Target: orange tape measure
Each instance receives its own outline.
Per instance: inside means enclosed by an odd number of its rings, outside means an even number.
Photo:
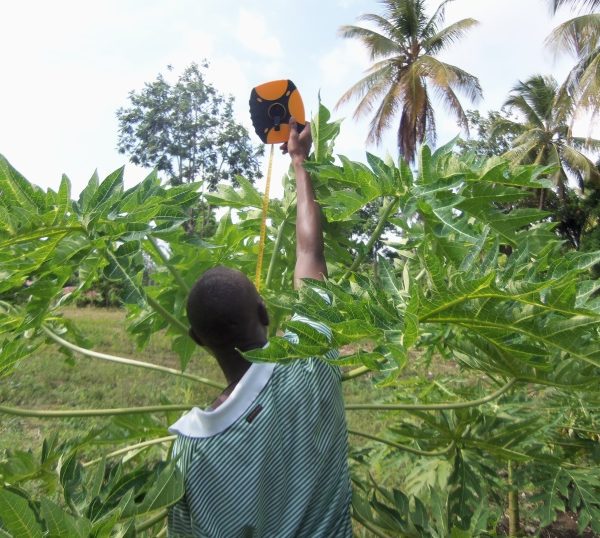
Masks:
[[[258,255],[255,277],[255,285],[258,291],[261,286],[262,269],[266,239],[266,223],[268,211],[269,197],[274,151],[274,144],[287,142],[289,138],[289,120],[293,116],[297,123],[299,133],[306,124],[304,106],[299,91],[291,80],[276,80],[256,86],[252,89],[249,103],[252,122],[258,136],[266,144],[271,144],[266,180],[265,191],[262,204],[262,214]]]
[[[252,90],[250,98],[250,113],[255,130],[260,139],[266,144],[275,144],[287,142],[289,138],[289,120],[293,116],[297,123],[300,132],[305,126],[305,115],[304,106],[299,92],[292,80],[276,80],[257,86]]]

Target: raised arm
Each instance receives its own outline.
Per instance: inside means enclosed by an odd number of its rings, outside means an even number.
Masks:
[[[305,128],[299,135],[296,129],[296,123],[293,118],[290,122],[290,137],[288,143],[283,145],[282,150],[289,153],[295,173],[297,193],[296,242],[296,262],[294,276],[294,285],[297,289],[302,283],[302,278],[310,278],[322,280],[327,276],[327,271],[324,253],[324,247],[320,207],[316,201],[310,176],[304,167],[304,163],[308,156],[312,142],[310,125],[307,121]]]

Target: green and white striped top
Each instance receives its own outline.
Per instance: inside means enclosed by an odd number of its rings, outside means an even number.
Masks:
[[[179,434],[174,446],[185,481],[185,495],[169,512],[169,536],[173,538],[192,537],[215,538],[281,538],[294,537],[317,538],[346,538],[352,536],[350,512],[351,489],[347,464],[347,435],[339,369],[319,359],[312,358],[287,364],[253,364],[224,403],[211,412],[194,408],[171,427],[170,432]],[[325,334],[331,335],[329,327],[295,316]],[[289,333],[285,336],[293,341],[298,337]]]

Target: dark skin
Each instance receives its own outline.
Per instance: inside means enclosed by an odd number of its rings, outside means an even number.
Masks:
[[[302,283],[302,279],[307,278],[322,280],[327,276],[320,207],[316,201],[310,176],[303,166],[308,156],[312,143],[310,124],[308,122],[300,134],[296,130],[296,121],[292,118],[290,122],[290,136],[288,142],[281,146],[282,153],[290,155],[296,179],[297,195],[296,244],[296,262],[294,274],[294,285],[297,290]],[[210,408],[214,409],[224,402],[251,365],[239,352],[234,345],[223,345],[217,346],[208,341],[203,341],[191,330],[191,337],[200,345],[205,347],[215,357],[227,380],[229,385],[213,403]],[[263,347],[267,343],[269,318],[264,301],[257,292],[256,297],[256,316],[254,325],[248,328],[247,335],[242,345],[236,347],[242,351]]]

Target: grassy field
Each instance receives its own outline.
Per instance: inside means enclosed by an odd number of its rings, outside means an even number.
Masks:
[[[171,375],[139,368],[114,364],[101,360],[80,356],[75,356],[75,364],[69,364],[57,346],[47,346],[20,364],[14,374],[2,380],[0,387],[0,402],[7,405],[29,408],[62,409],[126,407],[161,404],[166,397],[170,402],[201,406],[207,406],[218,394],[219,390]],[[125,330],[125,311],[115,309],[73,308],[65,310],[65,316],[74,321],[91,342],[94,350],[171,367],[179,368],[178,358],[170,349],[169,341],[164,334],[155,334],[144,351],[137,350],[134,342]],[[37,451],[45,437],[56,431],[64,438],[80,435],[88,430],[109,423],[110,418],[54,419],[22,418],[0,415],[0,450],[14,448]],[[204,354],[199,347],[188,367],[188,372],[224,383],[224,378],[214,359]],[[349,427],[376,434],[378,417],[368,411],[348,415]],[[369,381],[365,379],[344,384],[346,402],[359,402],[367,400]],[[363,438],[352,438],[354,444],[363,444]]]
[[[140,368],[120,365],[79,355],[71,364],[55,345],[49,345],[19,364],[15,372],[0,382],[0,404],[24,408],[61,409],[110,408],[162,404],[166,398],[172,403],[181,403],[201,407],[209,405],[219,393],[217,389],[171,375]],[[171,351],[168,338],[163,334],[155,334],[144,351],[136,349],[135,343],[125,330],[125,313],[121,309],[71,308],[64,311],[65,317],[71,319],[90,341],[94,350],[179,369],[179,358]],[[101,428],[111,423],[111,418],[44,419],[15,417],[0,414],[0,461],[5,450],[29,450],[39,454],[44,439],[57,432],[62,440],[80,436],[94,428]],[[225,380],[215,360],[198,349],[188,366],[187,372],[221,382]],[[348,414],[349,427],[374,434],[381,428],[385,419],[372,411]],[[363,378],[344,384],[345,402],[368,402],[370,380]],[[86,449],[85,459],[95,458],[112,451],[112,446],[98,445]],[[156,458],[165,456],[164,448],[156,447],[145,457]],[[350,436],[352,447],[359,447],[369,442],[363,438]],[[355,536],[371,536],[359,525],[355,525]],[[120,448],[123,444],[116,444],[113,448]],[[169,418],[176,419],[177,412]]]
[[[120,365],[82,356],[75,357],[74,364],[70,364],[56,346],[49,345],[21,363],[14,374],[0,381],[0,404],[26,408],[65,409],[106,408],[153,405],[169,402],[207,407],[218,394],[220,390],[174,376],[144,369]],[[155,334],[144,351],[139,351],[125,329],[125,315],[123,310],[87,308],[79,309],[72,308],[64,311],[65,316],[73,321],[88,338],[95,350],[179,369],[178,357],[170,350],[169,342],[164,334]],[[0,460],[5,450],[18,449],[39,452],[43,439],[56,431],[62,439],[78,436],[92,429],[108,425],[112,418],[50,419],[24,418],[0,415]],[[372,434],[380,433],[393,416],[361,411],[347,414],[349,428]],[[199,347],[188,367],[188,372],[217,381],[225,382],[214,358],[205,355]],[[369,402],[376,396],[371,382],[366,376],[344,384],[344,396],[347,403]],[[388,469],[381,476],[375,464],[372,471],[383,483],[400,481],[407,469]],[[452,376],[457,368],[447,362],[430,365],[436,376]],[[112,447],[103,445],[86,449],[85,458],[94,458],[109,452]],[[360,448],[371,442],[361,437],[350,436],[351,448]],[[355,535],[361,537],[372,535],[356,524]],[[153,449],[154,457],[164,457],[166,453],[159,449]],[[411,373],[407,371],[405,380],[410,383]],[[569,536],[561,532],[546,536]],[[376,393],[379,399],[384,393],[380,388]],[[168,418],[175,420],[178,412]],[[556,525],[557,530],[563,528],[561,523]]]

